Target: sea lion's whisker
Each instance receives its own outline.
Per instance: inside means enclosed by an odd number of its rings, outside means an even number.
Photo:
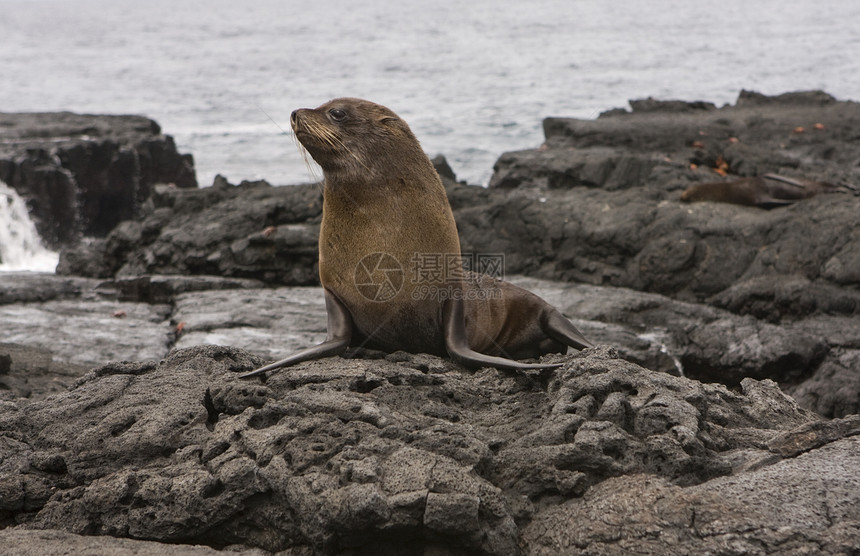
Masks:
[[[254,103],[257,108],[281,131],[283,135],[289,134],[298,148],[310,178],[314,182],[319,182],[321,181],[320,177],[315,170],[315,166],[311,163],[310,154],[298,139],[295,132],[289,133],[268,113],[258,104]]]
[[[259,104],[255,103],[255,105],[260,111],[264,113],[267,117],[282,133],[282,134],[286,135],[287,133],[278,123],[278,122],[273,119]]]
[[[369,172],[371,169],[365,161],[350,149],[338,135],[332,130],[317,124],[315,121],[309,128],[310,131],[330,146],[334,148],[339,148],[351,157],[362,167]]]
[[[312,181],[316,182],[320,182],[321,180],[320,176],[317,173],[315,165],[312,164],[309,152],[303,147],[296,138],[296,143],[298,144],[300,153],[307,170],[308,174]]]

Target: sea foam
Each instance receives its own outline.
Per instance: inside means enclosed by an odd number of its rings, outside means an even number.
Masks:
[[[59,261],[59,254],[48,249],[44,245],[29,215],[26,204],[17,192],[0,180],[0,271],[19,271],[26,270],[42,272],[54,272]]]

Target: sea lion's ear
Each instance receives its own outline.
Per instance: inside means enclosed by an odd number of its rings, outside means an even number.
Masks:
[[[386,124],[390,122],[399,121],[399,118],[390,116],[385,116],[379,120],[379,123],[384,124]]]

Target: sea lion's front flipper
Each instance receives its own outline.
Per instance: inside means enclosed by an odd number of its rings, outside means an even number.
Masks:
[[[246,378],[291,365],[304,361],[335,355],[343,352],[349,345],[352,335],[352,318],[347,308],[339,299],[326,289],[324,290],[327,315],[327,339],[320,344],[298,352],[286,358],[268,365],[241,375],[238,378]]]
[[[795,204],[798,200],[779,199],[771,197],[766,197],[757,201],[754,205],[760,208],[770,210],[770,209],[782,207],[791,205]]]
[[[594,347],[594,344],[587,340],[575,326],[557,310],[551,309],[547,315],[542,327],[545,333],[553,339],[561,342],[568,346],[581,350],[587,348]]]
[[[451,358],[461,364],[471,367],[484,367],[488,366],[506,370],[521,370],[536,369],[557,368],[562,365],[557,363],[539,364],[528,364],[505,358],[487,355],[474,351],[469,347],[466,332],[463,300],[449,299],[443,308],[443,330],[447,352]]]
[[[855,195],[860,195],[860,188],[853,184],[843,181],[836,186],[847,192],[849,192]]]

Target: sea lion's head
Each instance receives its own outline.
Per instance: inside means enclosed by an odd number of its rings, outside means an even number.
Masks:
[[[684,202],[694,202],[699,199],[697,197],[701,195],[701,188],[695,186],[691,186],[686,189],[682,192],[680,196],[680,200]]]
[[[426,158],[417,140],[406,123],[391,110],[381,105],[369,101],[353,98],[337,98],[314,109],[298,109],[291,114],[291,126],[298,140],[329,177],[345,178],[390,176],[397,175],[397,169],[413,165],[415,156]]]

